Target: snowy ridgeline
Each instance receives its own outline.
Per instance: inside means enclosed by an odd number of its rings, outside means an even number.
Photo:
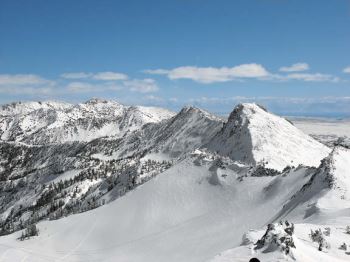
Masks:
[[[0,258],[5,261],[16,261],[24,258],[28,261],[86,261],[87,257],[93,261],[213,261],[246,261],[255,256],[265,261],[289,260],[306,261],[345,261],[350,258],[348,251],[350,239],[346,233],[350,220],[350,173],[350,150],[346,148],[345,142],[329,143],[322,139],[322,143],[303,133],[287,120],[272,114],[256,104],[241,104],[235,108],[226,122],[199,108],[185,107],[177,114],[158,108],[124,106],[112,101],[94,99],[82,104],[73,105],[56,102],[16,103],[4,106],[0,111],[0,181],[1,217]]]

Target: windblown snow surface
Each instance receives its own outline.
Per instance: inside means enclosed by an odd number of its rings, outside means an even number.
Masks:
[[[105,205],[95,209],[56,220],[43,220],[38,223],[39,235],[19,242],[21,231],[0,237],[0,261],[187,261],[247,261],[254,256],[264,261],[350,261],[350,234],[346,233],[350,220],[350,150],[343,147],[328,148],[300,131],[287,121],[269,113],[256,104],[243,104],[236,107],[225,124],[218,119],[199,109],[185,108],[177,115],[162,122],[143,127],[109,144],[116,145],[108,150],[119,151],[118,146],[123,147],[123,151],[133,150],[134,161],[139,149],[143,149],[140,161],[165,159],[173,161],[171,167]],[[295,230],[287,237],[293,239],[294,246],[286,254],[284,242],[286,234],[279,220],[292,222]],[[320,229],[324,233],[324,248],[320,251],[309,235],[312,230]],[[257,245],[258,240],[263,238],[268,223],[276,225],[262,244]],[[103,139],[96,145],[103,149],[99,155],[102,160],[109,140]],[[103,199],[114,199],[112,190],[103,195]],[[117,157],[121,154],[111,152],[111,156]],[[71,173],[63,173],[62,176],[70,177]],[[139,141],[137,137],[147,141]]]

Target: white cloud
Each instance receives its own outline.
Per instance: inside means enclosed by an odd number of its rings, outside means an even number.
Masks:
[[[100,80],[108,81],[115,80],[125,80],[129,77],[126,75],[121,73],[113,72],[99,72],[101,73],[96,73],[93,77],[93,79]]]
[[[350,73],[350,66],[349,66],[345,68],[343,70],[344,73]]]
[[[155,70],[150,69],[148,70],[143,70],[144,73],[152,74],[156,74],[160,75],[164,74],[164,75],[168,74],[169,70],[163,69],[153,69]]]
[[[158,87],[155,81],[156,80],[150,79],[132,79],[134,80],[124,81],[124,85],[132,91],[143,93],[147,93],[154,92],[158,91]]]
[[[0,77],[0,85],[30,85],[49,84],[51,85],[55,83],[54,82],[33,74],[17,74],[13,75],[5,74],[1,74]]]
[[[131,91],[143,93],[149,93],[157,91],[158,87],[154,79],[134,79],[132,80],[128,80],[121,83],[117,84],[113,82],[106,82],[98,84],[89,82],[72,82],[67,85],[65,89],[69,92],[80,93],[98,92],[109,91],[115,91],[123,89],[128,89]],[[148,96],[151,97],[153,96]]]
[[[67,73],[61,74],[61,77],[67,79],[82,79],[91,77],[93,75],[90,73],[80,72],[77,72],[73,73]]]
[[[211,67],[205,67],[185,66],[176,68],[169,70],[162,69],[150,70],[143,71],[150,74],[158,74],[167,75],[169,79],[173,80],[178,79],[190,79],[194,81],[207,84],[217,82],[224,82],[244,78],[261,78],[269,76],[270,73],[261,65],[253,63],[251,64],[244,64],[229,68],[230,67],[223,67],[219,68]]]
[[[54,92],[53,86],[55,85],[55,81],[49,80],[33,74],[12,74],[14,75],[6,74],[0,74],[0,93],[7,95],[48,95]]]
[[[309,69],[309,65],[305,63],[296,63],[289,67],[281,67],[279,71],[290,72],[286,75],[280,74],[269,73],[262,65],[256,64],[252,64],[244,64],[229,68],[225,67],[218,68],[212,67],[205,67],[185,66],[179,67],[169,70],[162,69],[148,70],[143,71],[146,73],[152,74],[165,75],[171,80],[178,79],[190,79],[197,82],[208,84],[218,82],[223,82],[235,80],[240,80],[250,78],[267,81],[288,81],[295,80],[309,82],[339,82],[340,78],[330,74],[314,73],[309,73],[297,72]],[[350,73],[350,66],[349,71]]]
[[[305,71],[309,69],[309,65],[306,63],[296,63],[290,66],[285,66],[280,68],[279,71],[284,72],[296,72]]]
[[[85,79],[89,78],[97,80],[109,81],[124,80],[128,79],[128,76],[125,74],[120,73],[116,72],[111,72],[107,71],[109,72],[88,73],[84,72],[77,72],[67,73],[61,74],[61,77],[67,79]]]
[[[289,74],[285,77],[288,79],[295,80],[299,80],[309,82],[338,82],[339,80],[339,78],[332,75],[327,74],[315,73],[311,74],[307,73],[295,73],[293,74]]]
[[[47,95],[51,95],[56,91],[51,87],[33,87],[13,86],[1,86],[0,84],[0,92],[1,94],[12,95],[40,95],[40,96],[44,95],[49,96]]]
[[[123,88],[121,85],[117,85],[113,83],[95,84],[84,82],[71,82],[66,86],[65,90],[69,92],[78,93],[85,93],[96,92],[111,91],[115,91],[119,90]]]
[[[66,88],[69,92],[80,93],[89,92],[93,92],[97,90],[96,86],[93,85],[89,83],[81,82],[70,82],[66,87]]]
[[[236,66],[229,69],[229,73],[232,77],[237,78],[255,78],[264,77],[269,75],[269,73],[262,65],[256,64],[241,64],[243,65]]]
[[[147,95],[149,96],[145,96],[143,99],[148,101],[155,102],[162,102],[165,100],[161,97],[160,97],[152,95]]]

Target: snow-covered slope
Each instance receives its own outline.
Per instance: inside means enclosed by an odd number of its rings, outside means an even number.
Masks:
[[[349,180],[350,150],[340,147],[331,150],[304,134],[287,121],[254,104],[243,104],[236,107],[225,124],[222,120],[199,108],[185,107],[176,115],[166,110],[156,108],[123,106],[116,102],[94,99],[85,103],[73,105],[55,103],[18,105],[6,105],[1,112],[0,123],[1,134],[0,149],[0,235],[0,261],[212,261],[248,261],[254,255],[265,261],[286,261],[294,258],[298,261],[338,261],[346,260],[349,255],[341,248],[348,237],[344,232],[350,223]],[[319,228],[333,231],[326,239],[333,247],[321,251],[308,235],[309,230]],[[37,224],[40,234],[20,242],[21,229]],[[289,226],[275,224],[280,220],[288,220],[295,224],[295,231],[291,236],[286,230]],[[276,226],[265,235],[266,226],[273,222]],[[291,252],[286,254],[286,244]]]
[[[2,203],[0,210],[0,214],[4,221],[4,227],[0,225],[0,229],[7,233],[19,229],[22,223],[31,223],[32,219],[26,215],[29,208],[34,213],[35,221],[84,211],[114,200],[167,169],[188,153],[208,142],[222,126],[222,121],[216,117],[200,109],[187,107],[169,119],[161,120],[169,115],[168,111],[155,108],[137,107],[123,107],[114,102],[93,100],[83,104],[73,107],[77,114],[83,112],[85,119],[94,119],[98,116],[103,121],[114,117],[115,108],[121,108],[125,112],[118,118],[118,125],[124,132],[123,137],[115,136],[115,130],[106,137],[102,137],[86,142],[81,139],[72,143],[66,143],[67,137],[60,143],[40,145],[29,145],[21,143],[0,141],[0,177],[2,178],[0,196]],[[53,137],[63,135],[54,127],[34,133],[32,138],[42,141],[43,137],[40,132]],[[90,137],[95,134],[90,130],[80,130],[77,134],[87,133],[86,137]],[[90,110],[96,116],[86,117]],[[104,128],[96,129],[102,135]],[[79,123],[76,128],[80,127]]]
[[[295,233],[293,236],[295,247],[291,249],[290,254],[283,253],[279,247],[272,248],[267,245],[263,248],[258,248],[256,243],[264,234],[264,230],[256,231],[254,230],[244,235],[242,245],[221,253],[214,258],[212,262],[241,261],[246,261],[253,257],[257,257],[263,261],[349,261],[350,235],[350,197],[349,193],[350,187],[350,150],[342,147],[337,147],[331,152],[329,156],[322,160],[322,164],[317,169],[311,170],[311,174],[305,184],[287,201],[271,221],[277,221],[287,219],[295,222]],[[320,242],[313,240],[310,235],[312,229],[314,232],[320,228],[322,232],[322,251],[319,250]],[[283,237],[280,234],[277,238]]]
[[[320,162],[331,150],[299,130],[288,121],[270,113],[260,106],[255,104],[239,104],[230,115],[228,121],[222,129],[207,146],[207,148],[219,154],[228,156],[232,159],[246,163],[253,164],[261,163],[270,168],[281,170],[287,166],[297,166],[300,164],[311,166],[318,166]]]
[[[38,224],[40,235],[29,240],[21,242],[16,240],[20,232],[0,238],[0,244],[4,261],[26,257],[27,261],[63,260],[68,261],[84,261],[88,258],[94,261],[207,261],[222,251],[241,244],[242,235],[250,228],[261,228],[273,218],[275,212],[289,199],[310,179],[311,171],[306,168],[299,168],[276,177],[259,177],[245,176],[241,172],[245,168],[230,160],[202,152],[185,159],[173,167],[122,197],[100,208],[88,212],[54,221],[46,221]]]
[[[141,128],[144,124],[158,122],[171,117],[175,114],[165,109],[150,107],[134,107],[124,106],[114,101],[109,101],[98,99],[92,99],[87,102],[75,105],[63,104],[56,102],[33,102],[12,104],[3,106],[0,112],[0,134],[1,140],[8,141],[17,141],[29,144],[37,144],[60,143],[72,141],[90,141],[97,138],[107,136],[114,136],[121,137],[126,133]]]
[[[323,160],[321,164],[307,182],[303,186],[283,207],[276,217],[281,218],[287,215],[295,220],[297,219],[306,218],[313,215],[316,216],[324,216],[331,215],[338,212],[342,209],[348,210],[349,216],[350,204],[350,150],[342,147],[337,147]]]

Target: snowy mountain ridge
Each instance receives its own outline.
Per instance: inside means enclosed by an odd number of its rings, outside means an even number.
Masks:
[[[17,141],[29,144],[40,144],[57,143],[79,141],[90,141],[97,138],[105,136],[122,136],[126,133],[138,129],[145,124],[158,122],[171,117],[175,114],[165,109],[152,107],[130,106],[124,106],[114,101],[110,101],[98,99],[92,99],[87,102],[75,105],[57,102],[37,102],[15,103],[2,106],[0,113],[0,138],[4,141]]]
[[[27,114],[33,111],[40,109],[49,109],[60,110],[64,110],[68,109],[72,107],[72,104],[67,103],[63,102],[53,101],[45,101],[41,102],[41,101],[36,102],[32,101],[34,102],[15,102],[8,104],[2,105],[0,111],[0,116],[12,116],[20,114]]]
[[[350,150],[340,146],[333,149],[323,145],[299,130],[288,121],[255,104],[241,104],[236,106],[226,122],[204,110],[190,106],[184,107],[176,114],[163,109],[137,106],[125,106],[113,101],[94,99],[84,103],[75,105],[46,102],[41,108],[39,103],[3,106],[0,116],[1,139],[0,144],[0,256],[3,261],[87,261],[248,261],[253,255],[264,261],[345,261],[350,257],[343,248],[350,244],[347,238],[346,229],[350,222],[350,184],[349,180]],[[23,235],[34,225],[39,229],[39,236],[28,237]],[[324,236],[310,237],[311,231],[322,229]],[[322,251],[317,250],[322,244]]]

